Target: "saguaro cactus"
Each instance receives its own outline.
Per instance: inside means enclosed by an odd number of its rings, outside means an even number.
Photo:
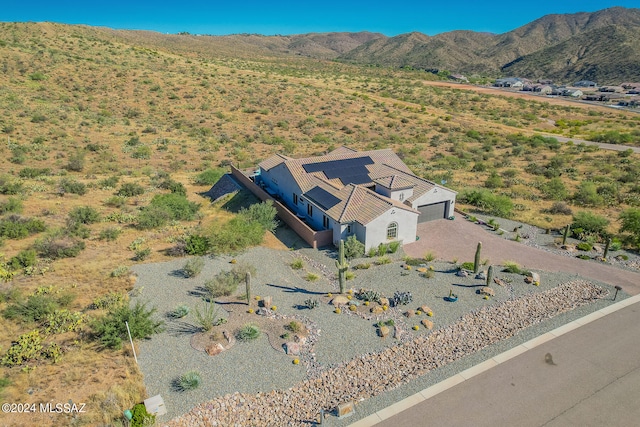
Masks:
[[[611,242],[611,238],[609,237],[606,242],[604,250],[603,259],[605,261],[606,261],[610,247]]]
[[[338,270],[338,277],[339,283],[340,293],[345,293],[345,274],[349,266],[345,258],[344,251],[344,241],[340,240],[338,260],[336,262],[336,266]]]
[[[566,241],[569,234],[570,229],[570,225],[567,225],[565,228],[563,235],[562,242],[563,247],[565,244],[566,246]]]
[[[246,296],[248,305],[252,304],[251,303],[251,273],[249,272],[247,272],[245,277],[246,291]]]
[[[482,247],[482,243],[478,241],[477,249],[475,254],[474,265],[474,274],[476,274],[479,272],[480,264],[481,251]]]
[[[486,279],[486,286],[489,287],[490,287],[491,284],[493,279],[493,265],[490,265],[488,269]]]

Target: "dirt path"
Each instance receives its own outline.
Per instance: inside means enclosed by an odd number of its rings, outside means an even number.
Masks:
[[[630,295],[640,294],[640,274],[606,265],[559,255],[551,253],[492,235],[481,227],[463,219],[456,219],[455,221],[441,220],[423,223],[418,225],[418,233],[420,240],[404,246],[404,250],[407,255],[414,257],[421,257],[430,251],[434,253],[438,259],[449,260],[456,258],[461,262],[473,260],[476,248],[477,242],[483,242],[482,259],[488,258],[492,264],[499,264],[507,260],[516,262],[522,266],[531,269],[536,269],[553,272],[558,271],[568,272],[614,285],[619,285]]]

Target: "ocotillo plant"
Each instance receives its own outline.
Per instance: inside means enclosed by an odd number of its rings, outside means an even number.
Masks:
[[[474,274],[476,274],[479,272],[480,264],[480,258],[481,254],[482,244],[481,242],[478,242],[477,249],[475,254],[474,265]]]
[[[562,240],[562,244],[563,246],[566,245],[566,241],[570,230],[570,225],[567,225],[564,231]]]
[[[249,306],[251,303],[251,273],[249,272],[247,272],[245,277],[246,291],[246,296],[248,304]]]
[[[490,265],[488,269],[486,279],[486,285],[488,288],[491,284],[493,279],[493,265]]]
[[[338,260],[336,262],[336,266],[338,270],[338,277],[340,290],[340,294],[345,292],[344,286],[345,288],[345,274],[349,266],[345,258],[344,251],[344,241],[340,240]]]
[[[609,237],[606,242],[604,250],[603,259],[604,260],[606,261],[608,254],[611,242],[611,238]]]

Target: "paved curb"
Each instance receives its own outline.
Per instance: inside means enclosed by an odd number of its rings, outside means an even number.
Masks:
[[[633,304],[640,302],[640,295],[635,295],[566,324],[495,356],[481,363],[463,371],[394,404],[378,411],[350,425],[349,427],[368,427],[373,426],[444,391],[515,357],[527,351],[576,329]]]

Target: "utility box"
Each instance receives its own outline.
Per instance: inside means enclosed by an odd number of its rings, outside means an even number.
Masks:
[[[163,399],[161,395],[157,395],[144,400],[144,402],[147,412],[150,414],[158,416],[166,414],[167,412]]]

